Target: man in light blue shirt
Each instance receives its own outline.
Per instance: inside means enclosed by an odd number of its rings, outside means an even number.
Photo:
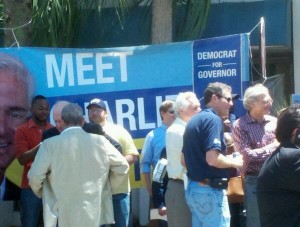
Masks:
[[[151,174],[151,168],[154,169],[160,157],[162,149],[165,147],[165,136],[167,128],[172,124],[175,119],[174,109],[172,109],[173,105],[173,101],[166,100],[161,104],[159,109],[162,120],[162,125],[157,128],[149,132],[146,137],[142,151],[141,172],[145,180],[147,190],[151,198],[152,197]]]

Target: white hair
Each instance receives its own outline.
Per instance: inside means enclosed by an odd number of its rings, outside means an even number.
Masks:
[[[195,93],[193,92],[187,91],[189,92],[180,92],[177,97],[175,101],[173,106],[173,110],[175,111],[176,116],[179,116],[179,109],[186,109],[190,104],[189,100],[193,99],[198,100]]]
[[[262,84],[258,83],[260,84],[256,84],[246,89],[245,94],[244,92],[243,104],[246,110],[251,110],[251,107],[254,102],[257,101],[258,97],[262,96],[266,96],[269,95],[269,91],[267,87],[266,87]]]

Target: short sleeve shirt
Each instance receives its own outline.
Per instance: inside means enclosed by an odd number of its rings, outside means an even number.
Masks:
[[[122,152],[123,156],[129,155],[133,155],[138,156],[139,154],[137,149],[131,136],[127,130],[121,126],[114,124],[110,122],[106,122],[106,123],[103,127],[104,132],[110,136],[119,143],[122,147]],[[123,184],[117,189],[112,191],[112,194],[126,193],[130,192],[130,184],[129,179],[128,177],[128,181]]]
[[[144,173],[150,173],[151,171],[151,165],[153,169],[154,168],[160,158],[161,152],[165,146],[165,141],[167,126],[163,123],[161,126],[149,132],[146,137],[142,151],[141,172]]]
[[[42,135],[43,133],[40,127],[31,119],[30,119],[18,128],[15,135],[15,139],[16,143],[15,147],[16,151],[16,158],[19,158],[22,154],[38,145],[42,140]],[[32,162],[32,160],[24,165],[24,168],[22,178],[21,188],[29,188],[27,174],[31,166]],[[50,123],[47,122],[45,129],[47,130],[53,127]]]
[[[212,108],[207,108],[192,117],[192,118],[187,124],[183,139],[183,147],[182,151],[184,154],[185,161],[187,169],[187,174],[189,178],[194,181],[200,181],[204,179],[219,178],[228,178],[228,169],[223,169],[210,166],[208,164],[206,161],[206,152],[212,150],[216,150],[225,155],[226,151],[226,147],[224,139],[223,124],[221,119]]]

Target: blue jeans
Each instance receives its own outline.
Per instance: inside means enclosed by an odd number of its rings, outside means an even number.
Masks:
[[[192,215],[192,227],[207,227],[209,226],[214,227],[218,226],[219,227],[230,227],[230,214],[226,192],[225,190],[215,189],[208,186],[202,186],[197,182],[193,181],[189,181],[187,188],[185,192],[186,201],[191,211]]]
[[[130,203],[130,198],[129,193],[122,193],[118,194],[112,195],[113,203],[114,214],[115,224],[111,226],[120,227],[127,227],[129,224]]]
[[[260,222],[259,211],[257,200],[257,188],[256,190],[257,184],[257,177],[255,176],[245,176],[245,192],[244,203],[246,210],[246,223],[247,227],[258,227],[260,226]]]
[[[42,214],[42,199],[38,198],[33,192],[30,188],[26,189],[21,189],[20,201],[21,209],[20,208],[22,226],[25,227],[34,227],[38,226],[39,221]]]

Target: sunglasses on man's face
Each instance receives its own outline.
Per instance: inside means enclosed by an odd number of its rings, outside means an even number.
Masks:
[[[232,97],[227,97],[217,94],[217,95],[219,98],[223,98],[229,103],[233,101]]]

